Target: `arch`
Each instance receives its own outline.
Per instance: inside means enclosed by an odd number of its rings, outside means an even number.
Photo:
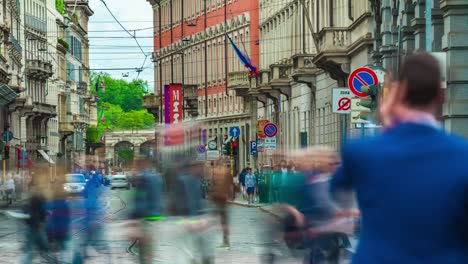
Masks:
[[[140,146],[139,155],[144,156],[148,158],[152,157],[154,154],[153,152],[155,147],[156,141],[155,139],[151,139],[140,144]]]
[[[132,142],[128,141],[118,141],[114,146],[114,167],[120,167],[118,168],[127,167],[132,163],[134,156],[134,150],[135,146]]]

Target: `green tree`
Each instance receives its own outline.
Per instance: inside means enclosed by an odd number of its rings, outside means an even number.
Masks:
[[[125,161],[129,161],[133,159],[134,155],[134,151],[130,149],[121,149],[117,151],[117,154],[119,158]]]
[[[98,83],[97,91],[93,89],[96,94],[100,97],[100,102],[106,102],[115,105],[120,105],[125,112],[133,110],[142,110],[143,97],[147,90],[147,83],[143,81],[139,80],[134,80],[130,82],[120,79],[113,79],[110,75],[106,73],[101,74],[91,73],[91,82],[95,87]],[[101,82],[104,82],[104,90],[101,89]]]

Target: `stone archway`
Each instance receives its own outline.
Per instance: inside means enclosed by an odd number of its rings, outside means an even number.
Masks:
[[[135,155],[134,151],[135,149],[135,145],[129,141],[118,141],[114,146],[114,162],[113,166],[116,167],[123,168],[127,167],[132,164]]]
[[[154,147],[156,143],[156,142],[154,139],[143,142],[139,147],[139,155],[149,158],[153,157],[154,155]]]

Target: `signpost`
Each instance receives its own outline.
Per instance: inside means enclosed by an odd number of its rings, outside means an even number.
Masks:
[[[238,137],[240,134],[240,128],[237,126],[233,126],[235,127],[230,127],[229,133],[231,137]]]
[[[333,113],[346,114],[350,113],[351,111],[351,100],[353,96],[352,95],[350,89],[346,88],[335,88],[334,90],[333,88],[332,99],[332,109]]]
[[[204,154],[206,152],[206,148],[205,145],[199,145],[197,148],[197,152],[200,154]]]
[[[211,150],[216,150],[217,148],[217,142],[214,140],[212,140],[208,142],[208,149]]]
[[[378,85],[379,84],[379,80],[377,75],[372,69],[364,67],[362,67],[353,71],[350,75],[348,79],[348,86],[353,94],[359,97],[364,98],[368,97],[368,95],[364,93],[361,92],[361,87],[366,86]]]
[[[268,137],[270,138],[265,138],[265,149],[268,150],[276,150],[277,146],[277,142],[276,137]]]
[[[276,136],[278,132],[278,127],[273,123],[269,123],[264,126],[264,133],[267,137],[271,138]]]
[[[260,152],[264,152],[264,140],[260,138],[258,138],[257,141],[257,151]]]
[[[269,123],[271,122],[268,120],[258,120],[257,123],[257,131],[258,137],[262,139],[266,137],[264,133],[264,126]]]
[[[214,160],[218,160],[220,157],[220,151],[216,150],[208,150],[206,153],[206,160],[210,160],[210,161]]]
[[[257,146],[257,142],[255,141],[250,141],[250,152],[252,156],[256,156],[258,155]]]

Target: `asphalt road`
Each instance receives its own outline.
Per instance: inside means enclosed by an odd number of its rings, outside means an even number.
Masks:
[[[182,264],[189,263],[206,249],[206,254],[212,255],[217,263],[240,263],[245,264],[262,263],[272,244],[269,234],[270,228],[270,216],[256,208],[233,206],[229,209],[230,234],[230,248],[221,248],[222,237],[219,224],[216,218],[208,224],[208,231],[201,233],[187,231],[187,219],[171,217],[164,221],[154,223],[147,231],[152,234],[156,244],[154,248],[155,256],[155,263],[173,263]],[[109,261],[113,263],[137,263],[138,244],[134,244],[130,237],[134,230],[128,228],[127,216],[131,207],[131,198],[132,190],[110,190],[104,187],[100,200],[102,211],[101,220],[104,227],[104,234],[95,247],[88,250],[90,257],[87,263],[105,263]],[[25,239],[24,232],[25,228],[21,220],[11,218],[0,212],[0,258],[2,263],[19,263],[24,255],[21,247]],[[76,247],[85,230],[82,224],[84,215],[82,208],[83,200],[77,199],[71,202],[73,217],[71,248]],[[280,257],[277,263],[302,263],[300,259],[292,257],[289,251],[279,243],[275,243],[275,248]],[[54,263],[54,257],[49,255],[45,257],[35,256],[34,263]],[[63,261],[57,263],[71,263],[71,252]],[[201,248],[201,240],[206,246]]]

